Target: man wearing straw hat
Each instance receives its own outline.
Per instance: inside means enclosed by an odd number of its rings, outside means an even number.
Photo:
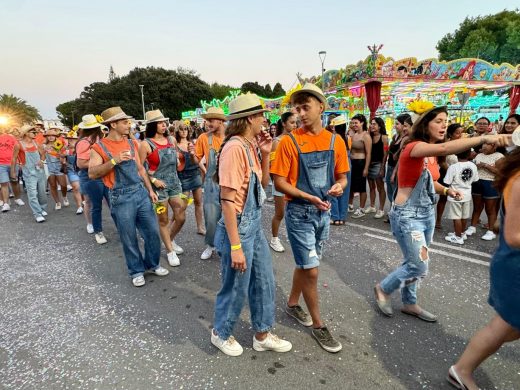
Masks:
[[[349,170],[345,143],[342,138],[323,129],[321,118],[327,104],[325,96],[319,88],[309,83],[291,95],[291,103],[300,117],[303,126],[280,140],[275,159],[271,167],[276,189],[286,195],[287,202],[285,219],[288,236],[296,264],[291,292],[287,304],[286,313],[305,326],[313,326],[312,334],[323,349],[329,352],[340,352],[342,345],[332,335],[321,319],[317,286],[318,270],[322,256],[323,245],[329,234],[331,199],[342,195],[347,183],[346,174]],[[299,306],[299,300],[302,293],[311,317]]]
[[[200,115],[206,120],[206,126],[207,132],[200,135],[197,140],[196,145],[195,154],[199,161],[204,161],[206,172],[203,186],[204,190],[203,207],[206,231],[205,238],[206,248],[202,254],[200,259],[207,260],[212,256],[214,249],[214,239],[217,223],[221,216],[221,210],[219,198],[219,185],[212,180],[216,170],[216,158],[225,134],[225,123],[226,118],[222,108],[210,107],[205,114]]]
[[[128,139],[131,126],[130,121],[131,117],[125,114],[120,107],[112,107],[102,112],[103,123],[109,127],[109,135],[92,146],[89,167],[89,175],[91,179],[103,178],[103,182],[109,189],[109,195],[112,215],[119,233],[125,256],[127,267],[134,286],[139,287],[145,285],[144,272],[150,271],[160,276],[168,275],[169,271],[159,265],[161,245],[159,229],[152,202],[157,202],[158,198],[152,187],[145,170],[137,154],[138,146],[137,141]],[[138,245],[137,230],[144,239],[144,246],[145,252],[143,257]]]

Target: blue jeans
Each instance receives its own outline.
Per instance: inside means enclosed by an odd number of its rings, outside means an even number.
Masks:
[[[429,207],[417,207],[406,205],[400,206],[394,204],[389,214],[392,231],[398,242],[404,256],[404,260],[400,266],[386,277],[380,284],[381,288],[385,294],[389,294],[401,287],[402,303],[408,305],[416,304],[417,300],[417,285],[420,279],[423,279],[427,275],[429,259],[428,250],[433,238],[435,222],[435,211],[433,206]]]
[[[395,192],[397,188],[397,175],[396,173],[395,178],[393,184],[391,181],[391,177],[393,173],[394,169],[395,168],[387,164],[385,180],[386,183],[387,195],[391,203],[393,203],[395,198]]]
[[[42,211],[46,211],[47,205],[47,200],[46,189],[47,181],[46,176],[43,169],[39,170],[29,170],[23,167],[23,175],[27,191],[28,201],[32,211],[35,218],[42,215]]]
[[[206,245],[213,247],[215,246],[215,235],[217,224],[221,216],[221,208],[219,196],[219,185],[209,178],[206,178],[204,185],[203,206],[203,210],[206,230],[205,241]]]
[[[218,293],[215,305],[215,321],[214,328],[219,337],[226,340],[230,337],[235,324],[239,317],[247,296],[249,299],[249,304],[253,329],[257,332],[267,332],[273,327],[275,315],[275,285],[270,250],[261,225],[261,215],[259,212],[257,218],[251,219],[244,216],[238,219],[238,230],[247,266],[246,272],[242,274],[231,267],[231,246],[224,223],[223,218],[218,222],[215,237],[215,245],[221,260],[222,286]]]
[[[347,185],[343,193],[340,197],[335,197],[331,199],[331,219],[334,221],[345,221],[347,217],[348,211],[348,203],[350,191],[351,183],[351,174],[350,170],[347,174]]]
[[[133,278],[143,275],[146,270],[154,270],[159,267],[161,244],[157,219],[148,193],[140,183],[135,185],[111,191],[110,194],[111,214],[116,224],[122,245],[129,274]],[[143,256],[139,248],[139,244],[137,234],[137,229],[144,240],[144,246],[145,252]]]
[[[82,193],[87,195],[90,201],[91,207],[92,225],[95,233],[99,233],[103,231],[102,222],[102,203],[104,198],[110,206],[108,191],[108,188],[103,183],[101,179],[92,180],[88,178],[88,174],[86,170],[82,170],[79,172],[80,182],[80,189]]]

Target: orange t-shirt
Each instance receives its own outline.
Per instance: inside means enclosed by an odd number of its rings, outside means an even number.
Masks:
[[[35,138],[35,142],[40,145],[42,145],[44,144],[46,140],[42,132],[38,132]]]
[[[130,146],[127,138],[124,138],[120,141],[114,141],[106,138],[101,141],[109,152],[114,156],[119,154],[124,151],[130,151]],[[116,178],[114,168],[108,174],[102,177],[104,184],[110,189],[114,187]],[[104,162],[106,162],[110,160],[99,144],[96,143],[92,145],[92,149],[98,153],[102,157]],[[134,147],[134,160],[138,163],[140,162],[138,154],[138,144],[136,140],[132,140]]]
[[[226,187],[236,190],[236,193],[234,206],[237,213],[242,213],[248,193],[251,171],[246,150],[242,141],[238,139],[232,139],[227,142],[220,155],[219,162],[219,186]],[[256,149],[256,141],[253,146],[247,143],[253,164],[253,171],[257,174],[258,180],[262,181],[262,171],[261,166]]]
[[[298,166],[299,162],[298,155],[298,151],[292,139],[288,136],[281,137],[281,139],[276,151],[276,155],[274,160],[271,165],[270,173],[287,178],[288,183],[295,187],[298,179]],[[324,129],[317,135],[308,132],[301,128],[291,131],[303,154],[317,151],[325,151],[329,149],[333,134]],[[340,136],[336,136],[334,144],[335,165],[334,170],[335,175],[344,174],[350,170],[345,142]],[[292,198],[286,195],[286,199],[289,200]]]
[[[209,152],[210,150],[208,138],[208,133],[202,133],[197,139],[195,146],[195,155],[200,161],[203,157],[207,157],[204,159],[206,160],[205,164],[206,168],[208,163],[209,157]],[[212,133],[212,148],[218,153],[220,149],[223,140],[217,133]]]

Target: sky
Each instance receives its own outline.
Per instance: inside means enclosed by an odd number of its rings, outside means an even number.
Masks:
[[[37,108],[45,119],[57,118],[56,106],[79,96],[84,87],[94,82],[107,81],[110,65],[118,75],[124,75],[136,67],[156,66],[171,69],[182,67],[195,70],[205,82],[217,82],[239,87],[245,81],[257,81],[262,84],[281,82],[286,90],[295,84],[297,71],[308,77],[322,72],[318,51],[326,50],[325,69],[337,69],[366,58],[368,54],[367,45],[384,44],[381,54],[395,58],[416,57],[420,60],[437,56],[436,43],[447,33],[455,31],[466,16],[487,15],[514,8],[511,0],[441,0],[416,2],[412,1],[358,0],[266,0],[260,1],[238,0],[169,0],[103,0],[0,0],[0,93],[14,94]]]

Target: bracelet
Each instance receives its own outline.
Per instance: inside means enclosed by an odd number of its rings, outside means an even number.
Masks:
[[[157,180],[155,177],[152,177],[150,180],[153,185]]]
[[[241,243],[240,243],[236,245],[231,245],[231,250],[234,251],[238,250],[242,248],[241,245]]]
[[[117,163],[115,159],[113,157],[110,161],[114,166],[118,164]]]
[[[448,193],[449,192],[449,188],[448,187],[444,187],[443,194],[446,196]]]

